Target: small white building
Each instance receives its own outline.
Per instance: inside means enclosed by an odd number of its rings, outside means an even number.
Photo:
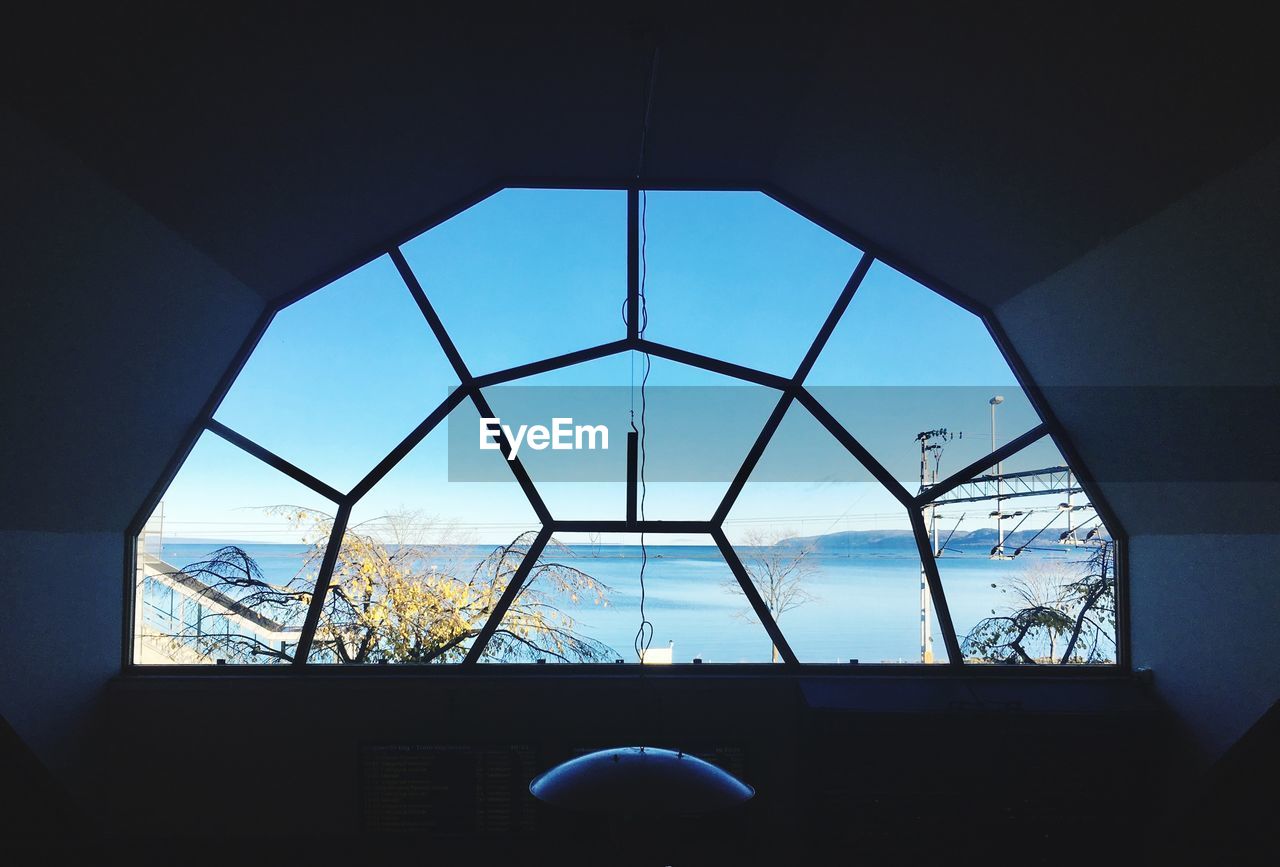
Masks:
[[[669,641],[667,648],[648,648],[641,651],[641,660],[642,664],[672,664],[673,660],[673,641]]]

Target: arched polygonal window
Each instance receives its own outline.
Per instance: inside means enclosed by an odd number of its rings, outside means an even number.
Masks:
[[[1102,519],[1105,511],[980,317],[760,192],[507,189],[275,312],[165,490],[135,529],[131,655],[135,664],[458,665],[493,663],[839,665],[1108,665],[1117,663],[1117,540]]]

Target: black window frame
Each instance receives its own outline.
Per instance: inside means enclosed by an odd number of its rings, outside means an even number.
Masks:
[[[165,469],[125,530],[125,608],[122,667],[125,674],[267,674],[338,668],[386,673],[454,676],[520,670],[523,676],[560,677],[565,670],[631,677],[637,667],[584,663],[562,666],[533,666],[510,663],[476,663],[548,540],[557,532],[698,533],[713,538],[784,663],[678,664],[663,669],[723,674],[775,672],[780,675],[955,674],[990,676],[1129,676],[1130,672],[1127,535],[991,310],[882,249],[870,239],[769,184],[631,180],[613,183],[509,179],[484,187],[342,267],[323,274],[267,305]],[[707,521],[640,521],[629,507],[627,520],[559,520],[552,515],[517,457],[508,463],[541,524],[536,539],[462,664],[342,666],[306,662],[352,506],[465,400],[472,401],[483,417],[493,416],[481,389],[629,351],[646,353],[779,391],[778,402],[712,518]],[[907,509],[947,654],[947,662],[844,665],[799,662],[764,604],[723,531],[722,524],[789,407],[800,403]],[[338,505],[331,532],[292,666],[205,666],[138,664],[133,660],[133,637],[136,627],[136,560],[138,536],[200,436],[207,431],[219,436]],[[278,312],[382,256],[390,256],[461,384],[360,481],[344,494],[214,419],[215,412]],[[1112,664],[1026,665],[965,664],[922,512],[927,504],[1046,436],[1062,454],[1114,542],[1116,663]],[[622,339],[477,376],[472,375],[400,249],[404,244],[505,189],[615,190],[627,193],[627,267],[626,334]],[[873,263],[879,261],[980,318],[1042,423],[917,495],[911,495],[806,388],[805,379]],[[782,376],[645,339],[640,314],[640,198],[642,191],[758,192],[861,250],[862,256],[793,376]],[[634,504],[636,480],[628,479],[627,501]],[[509,455],[510,444],[498,437],[503,456]]]

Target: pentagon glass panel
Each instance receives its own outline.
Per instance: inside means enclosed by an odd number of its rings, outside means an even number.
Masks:
[[[906,508],[863,468],[803,407],[793,403],[728,515],[724,529],[801,663],[921,662],[919,621],[921,564]]]
[[[500,472],[492,482],[457,481],[449,478],[447,426],[478,430],[480,416],[472,402],[463,402],[355,505],[340,551],[309,662],[324,664],[398,663],[413,664],[460,662],[521,558],[520,551],[538,527],[537,517],[499,451],[485,451],[482,456]]]
[[[706,535],[645,535],[643,549],[638,534],[563,534],[549,544],[524,591],[504,619],[483,658],[487,661],[528,662],[637,662],[636,637],[641,624],[641,568],[644,572],[644,614],[653,628],[644,659],[646,664],[771,662],[773,645],[765,629],[759,624],[717,546]]]
[[[519,456],[557,520],[621,520],[626,517],[628,434],[634,424],[637,435],[637,471],[645,481],[637,498],[637,516],[649,520],[710,520],[779,397],[777,391],[663,359],[630,352],[484,389],[489,405],[521,445]],[[455,453],[475,451],[474,435],[464,432],[454,444]],[[546,427],[550,440],[538,430]]]
[[[992,469],[938,498],[937,503],[924,509],[925,524],[932,529],[938,565],[966,661],[980,663],[1049,664],[1110,664],[1115,662],[1115,551],[1113,538],[1052,440],[1046,436]]]
[[[626,193],[619,191],[505,189],[402,246],[402,251],[473,375],[482,374],[619,339],[626,335],[621,313],[626,296]]]
[[[980,318],[878,261],[869,270],[806,381],[811,393],[902,483],[914,492],[921,484],[921,433],[937,432],[926,446],[945,441],[948,464],[957,468],[992,451],[992,432],[999,446],[1041,423],[1039,418]],[[991,401],[999,395],[993,422]]]
[[[792,376],[861,258],[857,249],[759,192],[648,192],[647,199],[645,258],[646,265],[647,339],[785,376]]]
[[[137,539],[135,573],[135,626],[132,657],[137,664],[287,663],[293,660],[298,634],[314,585],[333,504],[211,432],[202,435]]]
[[[216,419],[340,490],[349,489],[445,398],[457,379],[405,284],[389,258],[384,256],[278,312],[218,409]]]

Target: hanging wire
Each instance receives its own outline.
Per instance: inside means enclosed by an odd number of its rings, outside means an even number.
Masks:
[[[935,553],[935,556],[940,556],[941,552],[945,551],[948,545],[963,521],[967,513],[962,513],[960,517],[951,531]]]
[[[651,355],[642,352],[644,364],[640,387],[639,464],[639,517],[642,525],[646,518],[647,404],[647,383],[652,367]],[[647,617],[645,575],[647,567],[647,545],[643,530],[640,534],[641,562],[639,573],[640,603],[640,623],[635,637],[634,646],[639,663],[643,663],[645,656],[653,641],[654,627]],[[640,257],[639,304],[641,315],[639,333],[642,338],[647,322],[647,302],[646,293],[647,271],[647,191],[641,190],[640,241]]]
[[[639,519],[644,522],[647,494],[646,474],[647,452],[647,382],[652,369],[652,359],[649,353],[642,352],[643,370],[639,387],[640,405],[640,419],[637,427],[635,408],[635,352],[631,357],[630,407],[629,415],[631,431],[637,433],[639,441]],[[653,624],[646,617],[646,593],[645,574],[647,567],[647,547],[645,534],[640,532],[641,563],[639,575],[641,621],[634,640],[634,648],[638,659],[641,663],[653,640]],[[648,323],[646,287],[647,279],[647,191],[641,190],[640,239],[640,274],[638,294],[639,320],[637,334],[643,339]],[[624,324],[628,323],[627,315],[628,303],[624,301],[622,309],[622,317]]]
[[[1034,534],[1022,545],[1016,548],[1013,555],[1015,557],[1020,554],[1051,526],[1057,521],[1058,517],[1056,514],[1050,521]],[[1016,531],[1017,527],[1022,525],[1022,520],[1014,529]],[[1027,519],[1024,517],[1024,521]]]

